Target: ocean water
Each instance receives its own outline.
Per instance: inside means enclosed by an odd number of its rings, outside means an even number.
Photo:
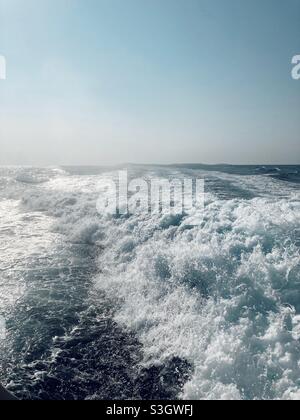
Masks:
[[[221,399],[243,400],[268,399],[300,399],[300,166],[281,166],[275,167],[182,165],[178,166],[130,166],[131,176],[178,177],[205,178],[205,209],[203,222],[198,226],[187,226],[185,217],[167,218],[162,215],[139,214],[128,217],[112,217],[98,213],[96,207],[101,179],[114,177],[118,168],[0,168],[0,316],[6,320],[6,336],[0,340],[0,382],[22,399]]]

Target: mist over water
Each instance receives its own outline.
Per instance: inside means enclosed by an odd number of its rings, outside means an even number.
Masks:
[[[127,217],[115,217],[98,214],[96,204],[99,197],[99,183],[103,176],[110,178],[116,176],[116,170],[101,168],[0,168],[0,229],[1,251],[0,274],[0,315],[6,319],[7,332],[5,340],[0,341],[0,381],[20,398],[43,399],[151,398],[220,399],[300,399],[300,213],[299,166],[270,167],[181,165],[165,167],[153,166],[133,166],[129,168],[132,177],[152,176],[169,178],[197,177],[206,179],[206,187],[204,219],[200,226],[187,226],[183,218],[166,218],[161,215],[140,214]]]

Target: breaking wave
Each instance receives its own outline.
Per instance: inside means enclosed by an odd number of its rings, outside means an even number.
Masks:
[[[45,334],[46,323],[30,324],[23,339],[33,334],[30,328],[35,324],[36,334],[31,345],[40,345],[39,350],[32,353],[32,360],[21,359],[24,384],[31,382],[30,396],[50,396],[62,390],[61,368],[71,358],[75,359],[67,374],[77,393],[86,398],[116,398],[177,397],[187,399],[300,399],[300,195],[297,183],[284,181],[262,169],[254,174],[237,169],[228,171],[195,167],[169,168],[131,168],[133,173],[149,173],[166,176],[200,176],[206,179],[205,215],[201,226],[192,227],[184,223],[184,218],[167,218],[161,215],[136,215],[129,217],[110,217],[98,214],[96,208],[101,175],[96,174],[49,170],[47,182],[18,187],[15,199],[10,192],[10,199],[29,229],[37,229],[37,236],[31,254],[31,265],[34,269],[42,251],[48,254],[42,277],[30,275],[24,283],[23,300],[11,314],[11,336],[15,338],[20,329],[13,320],[25,321],[24,305],[46,310],[54,332]],[[6,174],[5,198],[19,176]],[[9,367],[8,372],[12,382],[16,381],[21,367]],[[9,270],[11,256],[7,247],[5,272],[13,276]],[[15,343],[12,352],[18,358],[23,347]],[[91,363],[92,348],[97,349],[99,360]],[[106,371],[115,354],[119,364]],[[44,372],[51,370],[53,383],[51,387]],[[0,225],[0,235],[8,235],[7,226]],[[23,383],[12,384],[11,389],[18,392]],[[42,227],[44,242],[40,244],[39,231]],[[163,388],[158,387],[161,377],[166,381]],[[55,310],[60,312],[61,321],[51,312]],[[112,394],[117,382],[119,395]],[[125,374],[121,367],[123,360],[127,370]],[[153,390],[145,392],[150,382]],[[107,178],[115,174],[105,172]],[[16,215],[11,223],[18,223]],[[109,337],[111,347],[104,339]],[[108,377],[113,377],[114,387]],[[16,201],[21,193],[22,201]],[[124,351],[118,354],[121,345]]]

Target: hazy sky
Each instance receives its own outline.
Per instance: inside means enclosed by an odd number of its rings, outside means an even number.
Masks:
[[[167,163],[184,162],[225,163],[300,163],[300,82],[291,79],[292,57],[300,52],[300,0],[0,0],[0,54],[7,58],[7,81],[0,81],[0,164],[25,164],[44,165],[67,164],[100,164],[122,162]]]

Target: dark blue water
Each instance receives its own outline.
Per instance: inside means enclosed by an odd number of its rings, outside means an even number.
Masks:
[[[183,165],[171,165],[174,167],[197,170],[216,171],[234,175],[246,176],[250,176],[261,175],[268,176],[278,180],[295,183],[300,183],[300,165],[228,165],[224,164],[214,165],[192,164],[187,164]]]
[[[299,166],[261,166],[197,165],[147,166],[129,165],[130,176],[185,177],[204,177],[207,199],[204,220],[201,225],[188,230],[184,226],[184,216],[170,221],[155,216],[108,219],[97,213],[98,185],[103,174],[112,178],[118,168],[83,167],[56,169],[0,169],[0,236],[1,242],[0,287],[0,313],[7,321],[7,338],[0,342],[0,381],[21,399],[167,399],[172,398],[219,399],[227,397],[234,399],[298,399],[300,371],[300,235]]]

